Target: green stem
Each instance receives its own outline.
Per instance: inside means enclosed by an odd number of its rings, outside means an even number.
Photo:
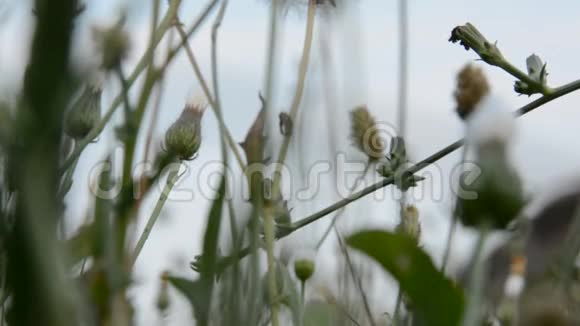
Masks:
[[[393,321],[394,325],[398,325],[400,324],[399,322],[400,316],[399,316],[402,304],[402,300],[403,296],[402,289],[399,287],[397,294],[396,303],[393,315]]]
[[[485,277],[485,260],[483,256],[483,250],[486,238],[489,233],[489,227],[485,225],[480,227],[477,243],[473,255],[473,262],[469,282],[469,297],[464,317],[464,326],[477,326],[481,324],[483,292]]]
[[[151,215],[148,220],[146,225],[137,243],[132,256],[131,261],[131,266],[135,266],[134,265],[144,246],[149,237],[152,230],[161,213],[163,207],[170,193],[176,182],[179,177],[178,170],[172,170],[169,174],[164,188],[158,199],[154,209]]]
[[[350,196],[339,201],[294,223],[290,226],[284,229],[278,234],[278,238],[283,238],[298,230],[351,203],[363,197],[394,183],[394,178],[390,177],[382,180],[359,191],[354,193]],[[514,114],[517,117],[522,116],[540,107],[545,104],[565,95],[580,89],[580,79],[555,89],[550,95],[543,96],[518,109]],[[464,138],[449,145],[407,169],[411,173],[415,173],[438,161],[458,149],[464,145]],[[244,248],[239,253],[238,257],[242,258],[251,252],[248,248]],[[231,257],[224,257],[223,263],[231,261]]]
[[[292,122],[295,121],[301,101],[305,85],[305,81],[308,69],[314,31],[314,25],[317,0],[309,0],[307,21],[305,38],[303,50],[299,68],[296,90],[293,99],[289,115]],[[286,159],[292,134],[285,136],[285,137],[278,154],[273,180],[272,193],[279,193],[282,174],[282,168]],[[271,102],[269,98],[267,102]]]
[[[361,296],[364,308],[368,318],[370,326],[375,326],[374,318],[373,318],[369,303],[362,286],[362,282],[360,277],[357,274],[355,270],[349,253],[343,240],[336,227],[334,227],[335,232],[338,240],[339,245],[344,256],[348,267],[353,281],[359,292]]]
[[[239,151],[238,147],[224,121],[223,115],[218,112],[216,101],[214,99],[205,80],[192,50],[188,42],[186,33],[180,23],[176,24],[176,28],[185,45],[184,47],[189,61],[200,84],[205,96],[217,119],[224,136],[236,159],[243,172],[247,169]]]
[[[522,81],[532,88],[532,89],[536,90],[545,96],[550,95],[553,91],[552,89],[540,83],[529,77],[529,75],[520,70],[508,61],[503,59],[501,63],[497,66],[499,67],[511,75]]]
[[[337,211],[330,224],[327,228],[318,242],[316,246],[316,251],[318,251],[325,241],[329,235],[336,223],[338,218],[346,211],[346,207],[344,207]],[[367,173],[370,168],[371,164],[367,162],[364,169],[362,173],[355,181],[353,185],[350,189],[350,196],[359,185],[364,179]]]
[[[130,88],[137,80],[140,75],[148,65],[155,49],[160,42],[167,31],[173,24],[180,4],[183,0],[172,0],[167,12],[156,31],[153,44],[149,46],[135,67],[132,73],[127,80],[127,87]],[[68,168],[81,153],[87,145],[101,133],[123,100],[122,94],[119,94],[112,102],[99,124],[80,142],[78,147],[62,165],[59,171],[62,175]],[[194,23],[187,33],[189,37],[197,30],[218,2],[218,0],[211,0]],[[167,56],[167,64],[175,57],[183,45],[182,42],[173,48]]]
[[[450,258],[451,248],[455,232],[457,227],[458,221],[458,212],[454,211],[456,210],[457,198],[454,198],[452,208],[452,219],[449,231],[447,236],[442,263],[440,271],[444,274],[448,263]],[[467,157],[467,146],[463,146],[460,162],[462,171],[463,173],[463,165]]]

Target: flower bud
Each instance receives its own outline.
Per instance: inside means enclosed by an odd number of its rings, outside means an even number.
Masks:
[[[541,58],[535,54],[530,55],[526,61],[528,76],[539,85],[546,86],[547,82],[547,76],[546,63],[542,62]],[[517,93],[521,94],[530,95],[537,93],[541,93],[541,89],[534,85],[528,85],[527,83],[520,80],[517,80],[514,85],[514,89]]]
[[[418,243],[421,233],[421,227],[419,219],[419,213],[417,208],[413,205],[408,205],[401,210],[401,219],[399,224],[396,228],[396,231],[411,236]]]
[[[97,44],[97,47],[101,55],[101,66],[106,70],[112,70],[117,68],[126,57],[130,47],[130,40],[128,34],[123,28],[123,18],[121,21],[110,27],[93,27],[93,37]]]
[[[495,43],[490,42],[479,32],[475,26],[470,23],[466,23],[465,25],[455,27],[452,31],[451,37],[449,39],[450,42],[454,43],[458,42],[467,50],[471,49],[479,55],[481,59],[491,65],[497,66],[501,64],[504,60],[503,56]]]
[[[201,121],[205,106],[198,103],[196,104],[187,104],[180,116],[169,128],[166,132],[165,137],[165,149],[167,153],[182,160],[190,160],[194,158],[200,147],[201,143]]]
[[[367,155],[370,160],[377,160],[383,157],[385,149],[384,141],[380,135],[380,131],[374,118],[369,112],[366,106],[359,106],[350,112],[351,122],[351,133],[350,137],[353,142],[354,146]]]
[[[101,97],[102,91],[100,83],[96,82],[85,86],[85,88],[83,92],[73,105],[66,115],[64,123],[64,130],[67,135],[74,139],[82,139],[86,137],[92,129],[96,127],[100,121],[101,117]]]
[[[464,120],[472,113],[481,99],[489,93],[490,86],[482,70],[481,69],[470,64],[466,64],[457,75],[457,82],[456,89],[453,94],[457,104],[456,111],[460,118]]]
[[[299,259],[294,262],[294,270],[297,277],[301,282],[306,282],[313,274],[315,270],[315,265],[313,261],[312,260],[304,259]]]

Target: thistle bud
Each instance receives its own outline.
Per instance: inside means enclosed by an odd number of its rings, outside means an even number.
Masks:
[[[413,205],[409,205],[401,209],[400,224],[396,227],[396,231],[411,236],[418,243],[421,233],[421,226],[419,220],[419,213],[417,208]]]
[[[201,121],[205,106],[200,104],[187,104],[180,116],[170,127],[166,132],[165,137],[165,149],[167,153],[182,160],[190,160],[194,158],[200,147],[201,143]]]
[[[482,60],[491,65],[497,66],[501,64],[504,60],[503,56],[495,43],[489,42],[479,31],[475,26],[470,23],[466,23],[465,25],[455,27],[452,31],[449,41],[453,43],[459,42],[466,50],[472,49],[474,51],[479,55]]]
[[[110,27],[93,27],[93,37],[97,45],[97,47],[101,55],[101,66],[106,70],[112,70],[117,68],[126,57],[130,48],[130,40],[128,34],[123,28],[123,18],[117,23]]]
[[[102,90],[100,82],[90,84],[86,85],[84,91],[72,106],[65,117],[64,126],[64,130],[68,136],[74,139],[82,139],[86,137],[92,129],[96,127],[100,121],[101,117],[101,98]]]
[[[456,89],[453,94],[457,104],[456,111],[460,118],[464,120],[472,113],[481,99],[489,93],[489,84],[482,70],[481,69],[470,64],[466,64],[457,75],[457,82]]]
[[[351,134],[350,136],[354,146],[367,155],[368,159],[374,161],[383,157],[385,149],[384,141],[380,135],[380,131],[374,118],[369,112],[366,106],[360,106],[351,111],[350,115],[351,119]]]

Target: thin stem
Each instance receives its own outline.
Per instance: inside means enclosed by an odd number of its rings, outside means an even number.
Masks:
[[[399,135],[404,138],[406,137],[407,115],[407,97],[408,81],[408,11],[407,0],[399,0],[399,69],[398,112],[398,123]]]
[[[346,211],[346,206],[337,211],[330,224],[327,228],[318,242],[316,246],[316,251],[318,251],[321,247],[335,225],[338,219]],[[367,173],[370,168],[371,164],[367,162],[364,169],[362,173],[355,181],[353,185],[350,189],[350,194],[352,194],[364,179]]]
[[[397,294],[396,303],[393,315],[393,321],[394,325],[398,325],[400,324],[399,321],[400,317],[399,316],[402,304],[403,293],[401,287],[399,287],[398,290]]]
[[[390,177],[382,180],[359,191],[354,193],[350,196],[339,201],[294,223],[290,226],[284,229],[278,234],[278,238],[283,238],[298,230],[351,203],[363,197],[394,183],[394,178]],[[545,104],[565,95],[580,89],[580,79],[555,89],[552,93],[531,102],[515,111],[514,114],[517,117],[524,115],[540,107]],[[438,161],[458,149],[464,145],[464,138],[449,145],[407,169],[407,171],[413,174],[421,170]],[[237,257],[242,258],[249,253],[249,248],[243,248]],[[231,263],[231,257],[224,257],[223,264]]]
[[[314,31],[314,25],[317,0],[309,0],[306,31],[303,50],[299,68],[296,90],[291,106],[290,113],[289,113],[291,121],[295,121],[301,101],[305,85],[305,81],[308,69]],[[281,172],[287,155],[292,134],[285,136],[285,137],[278,154],[276,168],[273,177],[273,182],[272,193],[279,193],[280,185],[282,174]]]
[[[176,24],[176,28],[184,43],[184,48],[191,65],[204,93],[204,94],[216,117],[223,131],[223,135],[232,151],[242,171],[246,170],[245,164],[239,151],[238,147],[224,121],[222,114],[218,114],[216,102],[212,96],[206,81],[205,80],[195,57],[193,51],[188,42],[186,33],[180,23]]]
[[[163,38],[163,37],[173,24],[177,11],[182,0],[172,0],[167,12],[156,31],[153,44],[151,43],[135,67],[132,73],[127,80],[127,87],[130,88],[137,80],[140,75],[146,68],[154,51]],[[63,174],[73,162],[81,153],[88,144],[100,134],[114,114],[119,106],[122,102],[122,94],[119,94],[112,102],[105,114],[97,126],[80,142],[78,147],[61,166],[59,172]],[[218,0],[211,0],[191,27],[188,32],[188,37],[196,31],[209,14],[214,7],[218,2]],[[167,59],[168,63],[175,57],[183,45],[183,43],[179,43],[170,52]]]
[[[131,266],[135,266],[134,265],[144,246],[149,237],[152,230],[161,213],[163,207],[170,193],[176,182],[179,177],[178,170],[172,170],[169,174],[164,188],[158,199],[154,209],[151,215],[148,220],[146,225],[137,243],[132,256],[131,261]]]
[[[367,317],[371,326],[375,326],[374,318],[373,318],[369,303],[362,286],[362,282],[360,278],[356,273],[350,255],[342,238],[342,237],[335,226],[334,228],[338,241],[339,245],[344,256],[352,278],[361,296],[363,302],[363,306],[367,315]]]
[[[447,236],[446,242],[442,264],[440,270],[444,274],[450,257],[451,249],[454,236],[457,227],[458,221],[458,212],[456,212],[457,197],[455,197],[452,204],[452,219],[449,230]],[[462,150],[460,162],[461,166],[461,171],[463,174],[464,165],[465,159],[466,161],[468,151],[468,147],[464,146]]]
[[[467,326],[475,326],[480,325],[481,317],[481,307],[483,295],[485,267],[485,261],[483,255],[483,249],[489,230],[488,226],[485,225],[480,227],[477,243],[473,255],[473,260],[472,269],[470,274],[469,287],[469,297],[465,313],[464,322],[462,325]]]
[[[503,59],[499,66],[501,68],[508,73],[513,76],[522,81],[535,90],[539,91],[543,95],[549,95],[554,91],[545,85],[544,85],[529,77],[529,75],[525,73],[513,65],[507,60]]]

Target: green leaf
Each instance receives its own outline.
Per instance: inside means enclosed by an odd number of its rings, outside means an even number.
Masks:
[[[195,281],[190,280],[178,277],[170,276],[166,278],[172,286],[176,288],[179,292],[185,296],[192,305],[196,319],[199,321],[201,316],[199,315],[205,312],[206,316],[209,311],[210,307],[210,302],[206,299],[208,298],[207,287],[203,286],[199,280]]]
[[[404,234],[398,234],[382,231],[364,231],[351,236],[347,241],[349,245],[365,253],[376,260],[399,282],[401,288],[411,301],[413,306],[413,310],[424,325],[443,326],[450,326],[459,325],[462,316],[463,306],[463,294],[455,285],[436,269],[430,258],[423,250],[418,247],[412,238]]]
[[[200,277],[197,281],[190,281],[185,279],[174,277],[169,277],[170,283],[186,296],[193,306],[195,317],[197,321],[197,325],[203,326],[208,325],[213,291],[217,269],[218,254],[217,249],[219,231],[221,224],[222,211],[225,193],[225,177],[222,175],[219,189],[210,209],[208,216],[206,230],[204,236],[203,253],[200,259],[199,269]]]

